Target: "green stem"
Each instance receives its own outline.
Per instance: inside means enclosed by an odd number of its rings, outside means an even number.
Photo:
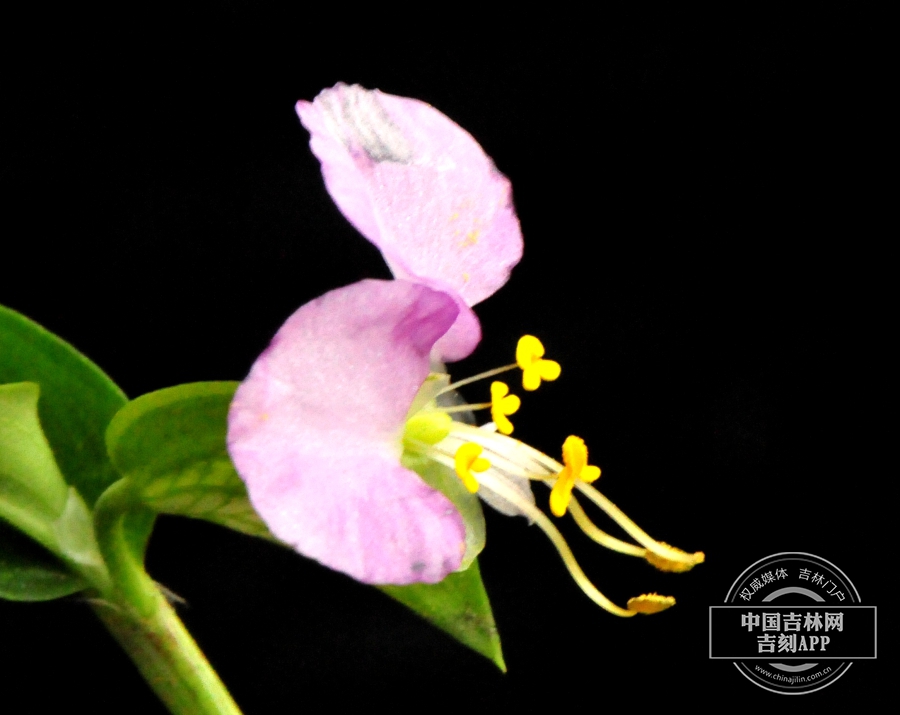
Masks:
[[[174,715],[242,715],[226,688],[157,586],[148,575],[126,540],[123,522],[128,509],[135,504],[128,479],[122,479],[107,489],[96,504],[94,521],[99,545],[112,576],[113,586],[93,599],[95,612],[117,641],[128,654],[150,686]]]
[[[138,614],[126,606],[100,601],[94,604],[95,612],[138,668],[145,680],[174,715],[240,715],[240,710],[211,666],[172,608],[157,590],[156,594],[157,608],[149,617]]]

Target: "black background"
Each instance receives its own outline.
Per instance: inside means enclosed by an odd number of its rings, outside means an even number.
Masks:
[[[383,705],[425,711],[438,705],[484,712],[504,706],[608,706],[612,695],[631,708],[674,702],[771,704],[776,697],[749,684],[729,663],[707,660],[707,606],[722,603],[732,581],[755,560],[779,551],[813,552],[845,570],[867,605],[888,606],[883,521],[891,475],[877,455],[889,432],[882,416],[888,393],[886,228],[876,217],[887,196],[886,97],[895,85],[881,80],[887,54],[876,33],[881,20],[848,3],[824,3],[794,14],[747,5],[745,10],[638,12],[601,20],[546,9],[542,15],[490,17],[455,6],[438,17],[265,12],[232,2],[216,10],[7,18],[3,75],[0,300],[63,336],[99,364],[131,396],[182,382],[242,378],[282,321],[311,297],[366,277],[390,277],[379,255],[340,215],[327,195],[292,104],[342,80],[428,101],[472,133],[510,179],[525,238],[525,256],[505,288],[477,308],[485,336],[475,355],[452,370],[459,377],[508,362],[516,338],[527,331],[540,336],[564,370],[561,380],[526,398],[515,435],[553,454],[570,432],[585,437],[603,474],[599,487],[656,538],[707,554],[708,562],[686,575],[667,575],[594,547],[574,529],[565,530],[581,563],[601,590],[618,602],[652,589],[677,596],[678,606],[662,615],[621,620],[600,611],[573,584],[547,539],[522,521],[488,514],[488,545],[480,561],[510,668],[506,676],[375,591],[279,548],[203,523],[162,517],[149,546],[149,573],[187,601],[182,617],[247,714]],[[98,713],[160,713],[162,708],[84,604],[69,599],[49,604],[0,604],[3,695],[34,697],[38,712],[54,712],[75,701]],[[881,701],[887,664],[869,660],[811,699],[851,703]]]

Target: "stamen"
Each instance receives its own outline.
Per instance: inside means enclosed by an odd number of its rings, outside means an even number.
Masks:
[[[645,549],[617,539],[594,525],[571,495],[567,506],[581,529],[596,542],[615,551],[644,558],[658,569],[670,572],[684,572],[705,561],[703,552],[691,554],[651,538],[606,497],[583,481],[576,481],[575,486],[605,512]],[[518,440],[463,423],[453,422],[450,433],[437,449],[431,447],[429,451],[433,458],[438,458],[438,452],[448,450],[451,458],[454,450],[467,441],[479,444],[489,453],[491,465],[501,475],[543,481],[552,490],[559,481],[558,475],[565,470],[564,466],[541,452]]]
[[[521,404],[521,400],[518,396],[509,394],[509,387],[503,382],[496,381],[491,384],[491,413],[493,420],[501,434],[507,435],[511,434],[513,430],[513,426],[507,416],[515,413],[519,408]]]
[[[611,550],[628,555],[641,557],[659,570],[674,573],[683,573],[705,560],[705,555],[701,552],[691,554],[663,542],[658,542],[660,546],[667,550],[667,557],[661,556],[647,549],[619,540],[600,529],[593,523],[573,495],[569,504],[569,512],[585,534],[597,543]],[[553,482],[546,481],[549,487]]]
[[[437,445],[419,445],[429,458],[454,469],[470,491],[483,487],[510,504],[533,523],[537,523],[555,546],[570,574],[585,594],[598,605],[614,615],[629,617],[639,613],[654,613],[674,605],[674,599],[653,594],[630,600],[628,609],[623,609],[612,602],[593,585],[581,569],[562,535],[548,517],[509,485],[507,480],[516,477],[524,477],[553,485],[552,479],[556,471],[565,468],[536,450],[513,439],[461,423],[453,423],[453,432]],[[597,542],[614,550],[631,555],[644,555],[645,550],[612,537],[593,526],[578,503],[573,498],[569,505],[575,519],[586,533]],[[483,449],[491,451],[491,461],[481,457]],[[522,466],[524,461],[535,470],[530,472]],[[505,452],[515,457],[514,461],[503,458]],[[472,441],[464,441],[459,432],[471,437]],[[477,479],[473,473],[480,472]]]
[[[447,385],[437,392],[435,396],[446,393],[477,381],[489,378],[517,368],[523,370],[523,388],[529,391],[533,391],[537,389],[542,381],[552,381],[558,378],[561,372],[561,368],[558,362],[542,359],[545,352],[543,345],[535,336],[525,335],[518,341],[516,351],[516,363],[492,369]]]
[[[489,378],[517,368],[518,364],[511,364],[505,366],[499,367],[461,380],[447,385],[438,392],[437,395],[443,394],[480,380]]]
[[[518,342],[516,352],[516,362],[523,372],[523,389],[534,392],[540,385],[542,380],[552,381],[558,378],[561,372],[561,368],[558,362],[542,359],[545,352],[543,345],[535,336],[525,335]]]
[[[592,522],[573,495],[567,509],[577,524],[587,536],[600,545],[611,550],[628,555],[645,558],[647,552],[645,548],[623,541],[612,536],[600,529]]]
[[[577,482],[594,482],[601,474],[599,467],[588,465],[587,449],[583,440],[575,436],[568,436],[562,448],[564,467],[559,474],[550,496],[550,504],[551,512],[556,516],[560,517],[564,515],[568,506],[572,490]]]
[[[515,477],[533,480],[546,480],[552,478],[563,467],[539,452],[514,439],[480,427],[454,422],[447,438],[433,449],[431,453],[449,450],[451,456],[463,442],[473,442],[482,446],[488,454],[493,468],[503,474]],[[537,457],[545,457],[542,462]]]
[[[441,406],[440,410],[447,414],[459,412],[466,412],[490,408],[492,407],[492,403],[484,402],[486,403],[464,404],[456,405],[447,407]]]
[[[669,555],[664,557],[649,551],[645,555],[645,559],[652,565],[662,571],[680,573],[688,571],[694,566],[705,561],[705,555],[702,551],[691,554],[663,542],[659,542],[660,546],[664,547]],[[672,558],[670,554],[674,554],[679,557],[677,560]]]
[[[588,597],[605,610],[617,616],[630,617],[638,613],[654,613],[650,606],[643,605],[648,596],[643,596],[629,600],[629,609],[622,609],[607,598],[592,584],[578,564],[564,538],[547,516],[533,505],[521,498],[514,490],[510,489],[501,481],[488,472],[480,479],[484,487],[494,492],[514,505],[533,522],[538,524],[551,541],[561,556],[566,567],[577,584]],[[656,610],[661,610],[675,604],[671,596],[667,602],[664,597],[652,595],[657,599],[662,599],[667,605]],[[633,601],[636,605],[635,609],[631,607]]]
[[[662,570],[673,571],[679,570],[675,565],[683,565],[682,571],[686,571],[705,560],[705,556],[702,551],[690,554],[654,540],[642,530],[613,503],[596,489],[584,483],[577,483],[576,487],[618,524],[627,533],[652,554],[657,557],[657,564],[645,555],[648,561]],[[667,567],[662,567],[663,562]]]
[[[651,614],[660,612],[669,608],[675,605],[675,599],[670,596],[662,596],[655,593],[651,593],[632,598],[627,603],[627,607],[630,612],[635,613]]]
[[[472,493],[478,492],[479,483],[472,472],[484,472],[491,466],[490,462],[480,456],[483,450],[482,446],[469,442],[460,446],[455,455],[454,466],[456,472],[468,490]]]

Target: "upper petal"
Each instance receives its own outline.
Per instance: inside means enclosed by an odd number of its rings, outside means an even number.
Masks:
[[[503,285],[522,254],[522,236],[512,202],[510,184],[470,134],[425,102],[339,84],[320,93],[313,102],[298,101],[296,111],[311,134],[311,148],[321,162],[328,192],[352,224],[381,250],[395,277],[413,280],[435,279],[459,294],[468,306],[476,305]]]
[[[466,545],[463,521],[450,501],[400,464],[402,430],[410,404],[429,372],[429,354],[435,341],[454,323],[458,310],[451,296],[412,282],[367,280],[328,293],[300,308],[282,327],[238,390],[229,414],[228,448],[237,470],[246,483],[252,504],[274,534],[306,555],[366,583],[436,582],[458,568]]]

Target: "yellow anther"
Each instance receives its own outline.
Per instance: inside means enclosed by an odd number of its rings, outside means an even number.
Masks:
[[[562,448],[564,467],[557,477],[557,480],[551,492],[550,499],[551,512],[556,516],[561,517],[566,513],[576,481],[592,482],[599,478],[601,471],[598,467],[588,465],[588,455],[586,446],[583,440],[575,436],[568,436]]]
[[[472,472],[485,472],[491,465],[487,459],[480,457],[483,449],[479,444],[468,442],[460,446],[456,452],[454,461],[455,465],[455,471],[471,494],[477,492],[479,484]]]
[[[669,545],[663,542],[659,543],[667,553],[662,555],[653,552],[648,549],[643,557],[652,565],[662,571],[679,573],[688,571],[696,565],[705,562],[705,555],[702,551],[691,554]]]
[[[521,404],[521,400],[518,396],[509,394],[509,387],[503,382],[496,381],[491,384],[491,413],[492,419],[501,434],[508,435],[513,432],[513,426],[507,416],[515,413],[519,408]]]
[[[627,610],[634,613],[651,614],[663,611],[675,605],[675,599],[670,596],[662,596],[655,593],[651,593],[632,598],[627,603]]]
[[[559,363],[551,360],[542,359],[545,352],[543,345],[535,336],[525,335],[518,342],[516,352],[516,362],[523,372],[523,389],[534,392],[540,385],[542,380],[553,381],[559,377],[561,370]]]

